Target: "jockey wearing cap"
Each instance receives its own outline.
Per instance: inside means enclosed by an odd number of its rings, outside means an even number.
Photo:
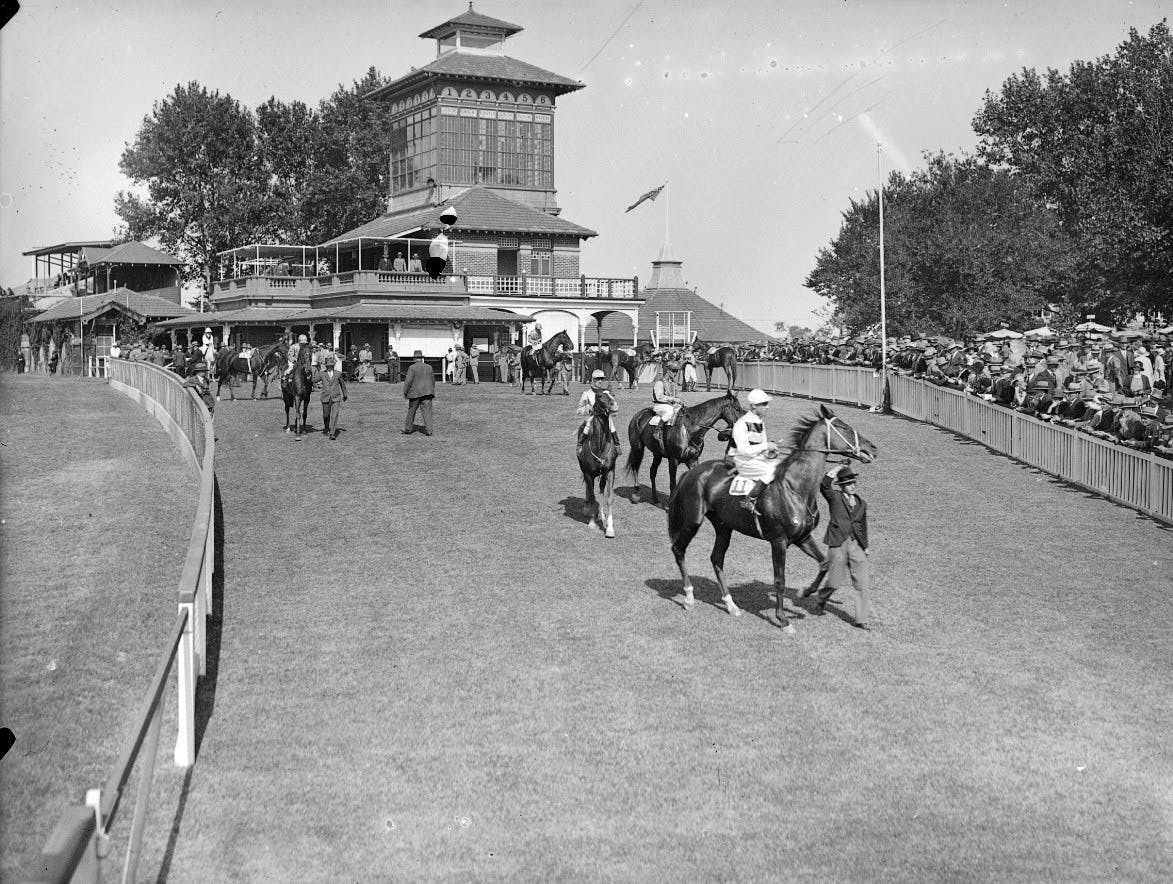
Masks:
[[[769,442],[763,422],[762,412],[769,407],[770,398],[762,389],[754,389],[747,396],[749,410],[736,421],[732,430],[732,444],[730,453],[739,475],[755,480],[755,484],[741,505],[754,513],[758,497],[767,484],[772,480],[779,464],[777,446]]]
[[[589,430],[592,412],[596,401],[596,392],[610,388],[606,381],[606,375],[601,369],[595,369],[592,373],[590,386],[583,393],[576,409],[576,414],[588,416],[581,426],[578,433],[580,442]],[[608,424],[616,446],[616,454],[620,453],[619,447],[620,441],[612,415],[608,415]]]
[[[653,403],[651,408],[660,419],[663,445],[667,447],[667,428],[674,425],[676,416],[683,403],[677,396],[677,373],[680,367],[678,362],[668,361],[663,364],[663,373],[657,377],[653,385],[652,394]]]
[[[204,329],[200,349],[203,354],[205,365],[210,366],[215,364],[216,350],[214,336],[210,327]]]
[[[299,353],[302,346],[308,346],[308,337],[304,334],[300,334],[296,342],[290,345],[287,352],[287,366],[282,376],[283,380],[290,376],[297,362]]]
[[[535,352],[541,348],[542,344],[542,328],[540,324],[535,322],[528,334],[528,342],[532,349],[531,352]]]

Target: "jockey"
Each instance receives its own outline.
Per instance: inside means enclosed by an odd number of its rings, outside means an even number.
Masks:
[[[736,421],[732,430],[731,456],[739,474],[756,482],[742,504],[745,509],[755,512],[758,497],[767,484],[773,479],[779,463],[777,446],[769,442],[763,422],[762,412],[769,407],[770,397],[762,389],[754,389],[747,396],[749,410]]]
[[[697,374],[696,369],[697,361],[696,356],[691,348],[686,348],[684,353],[683,360],[684,367],[683,372],[683,389],[686,391],[695,391],[695,387],[697,380]]]
[[[536,351],[540,349],[542,345],[542,329],[540,323],[535,322],[528,335],[528,342],[532,349],[532,351]]]
[[[293,369],[297,362],[300,350],[304,346],[308,346],[308,337],[304,334],[300,334],[297,341],[289,346],[287,353],[287,365],[282,377],[284,379],[288,378],[292,373]]]
[[[663,373],[654,381],[652,393],[653,402],[652,409],[660,419],[663,445],[667,447],[667,428],[674,425],[676,416],[683,403],[676,395],[677,389],[677,373],[680,366],[678,362],[670,361],[663,364]]]
[[[579,429],[579,442],[585,436],[589,429],[591,422],[591,415],[595,404],[597,391],[610,388],[606,381],[606,375],[602,370],[596,369],[592,373],[590,386],[583,393],[576,409],[576,414],[586,415],[587,419]],[[620,453],[619,447],[620,441],[618,433],[614,424],[613,415],[608,414],[608,420],[609,428],[616,445],[616,454]]]
[[[213,365],[215,361],[216,350],[214,336],[210,327],[206,327],[203,334],[200,349],[203,354],[205,365]]]

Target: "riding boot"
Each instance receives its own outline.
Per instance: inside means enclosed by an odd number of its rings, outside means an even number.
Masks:
[[[755,480],[754,486],[742,502],[740,506],[756,514],[756,507],[758,498],[765,487],[765,484],[759,480]]]
[[[612,438],[614,442],[617,457],[622,453],[621,446],[620,437],[617,431],[612,431]]]

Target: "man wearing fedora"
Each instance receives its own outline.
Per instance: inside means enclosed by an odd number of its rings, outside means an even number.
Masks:
[[[193,389],[203,401],[211,415],[213,414],[215,402],[210,392],[207,364],[201,359],[196,359],[189,367],[189,373],[183,384],[185,388]]]
[[[316,370],[314,380],[322,384],[321,399],[323,422],[322,433],[329,436],[331,441],[336,440],[338,435],[338,423],[341,405],[348,398],[344,373],[337,368],[337,357],[332,353],[327,353],[323,358],[324,370]]]
[[[866,504],[856,491],[856,475],[849,466],[835,466],[821,479],[820,490],[829,505],[829,522],[823,541],[828,547],[830,563],[826,587],[819,592],[815,613],[822,614],[829,599],[843,585],[849,573],[857,598],[854,625],[865,630],[870,628],[870,610],[868,592],[868,569],[866,553],[868,546],[867,511]]]
[[[403,394],[408,403],[408,413],[402,434],[409,435],[415,431],[415,418],[417,411],[422,412],[425,436],[432,436],[432,413],[435,384],[433,370],[425,363],[422,351],[416,349],[413,354],[413,363],[407,371],[404,382]]]

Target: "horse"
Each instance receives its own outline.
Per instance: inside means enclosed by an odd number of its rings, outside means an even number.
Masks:
[[[656,476],[662,460],[667,458],[669,467],[670,494],[677,488],[676,475],[679,463],[683,463],[690,469],[696,466],[703,451],[705,434],[719,421],[724,421],[730,428],[745,411],[735,394],[730,390],[726,394],[680,410],[675,424],[668,428],[667,446],[664,445],[664,435],[659,425],[648,426],[654,412],[649,406],[635,414],[629,424],[628,433],[630,448],[626,464],[627,472],[636,479],[645,451],[650,451],[653,457],[650,467],[650,480],[653,505],[658,503]]]
[[[615,537],[612,510],[615,468],[618,450],[610,429],[610,418],[619,411],[614,394],[604,387],[596,392],[590,425],[586,434],[580,436],[576,449],[576,453],[586,490],[586,500],[593,518],[597,518],[607,538]],[[596,499],[594,487],[596,477],[598,478],[601,501]]]
[[[573,342],[566,331],[560,331],[546,342],[535,352],[531,344],[524,347],[521,354],[522,378],[521,391],[524,395],[526,380],[530,381],[530,392],[534,395],[534,380],[538,379],[540,395],[547,395],[551,392],[556,379],[553,371],[559,360],[557,352],[560,345],[567,350],[573,351],[574,347]],[[548,374],[550,379],[549,389],[545,389],[545,381]]]
[[[694,343],[693,348],[698,357],[698,362],[704,367],[706,375],[706,392],[711,392],[713,372],[718,368],[722,368],[726,374],[727,384],[727,391],[731,391],[736,384],[736,350],[730,346],[715,347],[698,341]]]
[[[628,377],[628,390],[638,388],[638,376],[644,365],[651,359],[655,349],[651,342],[644,342],[636,345],[631,351],[624,349],[617,348],[610,351],[611,374],[608,380],[613,384],[619,379],[621,370],[626,372]]]
[[[222,387],[226,380],[229,387],[231,401],[235,401],[234,390],[234,381],[240,374],[252,374],[252,388],[250,398],[256,400],[256,386],[258,379],[263,379],[262,399],[267,399],[267,391],[272,375],[284,368],[288,347],[282,340],[274,344],[252,349],[246,368],[240,368],[240,348],[224,348],[217,354],[215,368],[217,383],[216,398],[219,402]]]
[[[310,364],[310,346],[304,345],[299,350],[297,361],[289,376],[282,378],[281,387],[286,417],[285,431],[290,433],[290,408],[294,410],[294,426],[295,438],[300,441],[308,420],[308,412],[313,386]]]
[[[684,604],[687,611],[694,605],[693,588],[685,563],[686,549],[707,517],[717,534],[710,558],[727,612],[737,617],[741,613],[724,581],[724,559],[734,530],[747,536],[764,539],[770,542],[776,595],[775,620],[788,634],[794,632],[783,609],[786,547],[794,544],[820,564],[814,582],[799,595],[803,598],[817,590],[830,566],[811,535],[819,522],[817,496],[829,454],[871,462],[879,455],[876,446],[823,406],[814,414],[800,420],[787,441],[789,453],[779,466],[774,478],[759,495],[756,512],[750,512],[728,490],[736,471],[724,461],[708,461],[690,470],[679,483],[668,504],[668,527],[672,551],[683,580]]]

